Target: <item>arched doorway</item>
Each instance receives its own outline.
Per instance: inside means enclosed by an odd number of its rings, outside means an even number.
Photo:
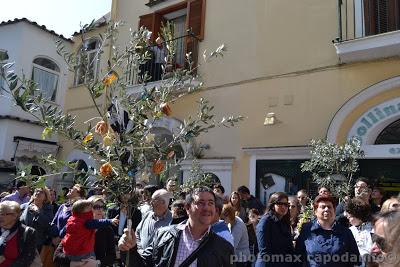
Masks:
[[[397,195],[400,191],[400,159],[400,77],[396,77],[379,82],[365,89],[347,101],[338,111],[332,120],[328,129],[327,136],[328,141],[335,143],[341,143],[353,137],[357,137],[361,140],[362,148],[365,154],[364,158],[359,160],[360,166],[359,175],[367,177],[377,185],[384,188],[391,195]]]

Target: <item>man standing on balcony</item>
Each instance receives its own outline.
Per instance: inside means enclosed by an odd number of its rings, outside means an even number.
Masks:
[[[156,81],[161,80],[163,72],[163,70],[165,67],[168,52],[165,46],[164,39],[163,41],[162,37],[158,37],[156,40],[156,45],[152,46],[150,46],[150,50],[153,52],[154,56],[154,66],[151,75],[152,76],[151,81]]]

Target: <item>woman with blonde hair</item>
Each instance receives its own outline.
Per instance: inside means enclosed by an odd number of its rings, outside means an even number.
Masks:
[[[224,204],[221,214],[221,219],[223,219],[230,229],[232,235],[234,240],[234,248],[235,254],[237,261],[235,266],[239,267],[243,266],[244,267],[248,267],[248,261],[250,257],[249,240],[247,230],[247,228],[245,224],[239,217],[235,216],[235,210],[231,204]]]
[[[42,246],[50,244],[51,240],[50,233],[50,224],[53,217],[53,208],[51,204],[50,193],[47,187],[37,188],[35,189],[30,201],[21,205],[22,213],[20,217],[20,221],[24,224],[31,227],[36,230],[36,246],[39,252],[41,252]]]
[[[380,213],[374,217],[374,231],[372,234],[372,240],[373,244],[371,250],[372,258],[375,262],[379,264],[379,267],[396,267],[400,266],[400,257],[399,259],[400,251],[400,211],[393,210]],[[371,264],[371,266],[377,266],[372,264]]]
[[[395,197],[390,197],[392,198],[387,199],[382,205],[381,211],[380,212],[392,211],[393,210],[398,210],[400,204],[399,200]]]

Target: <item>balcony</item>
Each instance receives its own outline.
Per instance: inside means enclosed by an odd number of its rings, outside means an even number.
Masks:
[[[338,28],[339,35],[334,44],[341,63],[347,63],[372,60],[392,57],[400,55],[400,0],[338,0]]]
[[[128,70],[125,76],[127,86],[130,92],[134,93],[141,89],[143,85],[147,86],[147,85],[151,86],[155,85],[161,81],[172,77],[174,72],[181,69],[183,70],[195,67],[198,61],[198,39],[192,35],[187,35],[163,42],[161,48],[156,45],[153,45],[146,47],[150,57],[144,64],[136,65],[128,62]],[[188,63],[186,54],[190,54],[192,66],[189,66],[189,61]]]

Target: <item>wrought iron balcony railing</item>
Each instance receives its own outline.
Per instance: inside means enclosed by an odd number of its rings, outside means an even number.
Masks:
[[[188,69],[189,67],[186,54],[189,54],[193,65],[191,66],[196,66],[198,57],[198,39],[192,35],[186,35],[184,36],[165,41],[160,45],[153,45],[146,47],[151,57],[143,64],[136,66],[128,63],[128,70],[126,74],[126,81],[127,85],[133,85],[137,84],[157,81],[171,77],[172,72],[178,69]]]

